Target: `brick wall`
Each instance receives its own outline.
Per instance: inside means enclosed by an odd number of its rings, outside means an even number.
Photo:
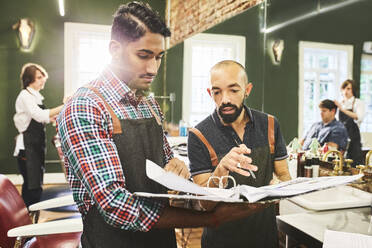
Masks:
[[[180,42],[193,35],[202,32],[229,18],[238,14],[251,7],[252,7],[264,1],[262,0],[170,0],[170,26],[172,33],[170,41],[170,47]]]

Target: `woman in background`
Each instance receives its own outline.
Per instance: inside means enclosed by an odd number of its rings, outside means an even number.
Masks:
[[[50,109],[46,109],[43,104],[44,97],[38,92],[44,88],[48,75],[44,68],[37,64],[29,63],[23,66],[20,76],[22,84],[22,89],[17,98],[15,103],[16,113],[13,119],[19,134],[16,138],[16,144],[14,156],[17,156],[18,167],[24,181],[22,187],[22,196],[27,207],[39,201],[41,197],[42,191],[43,177],[45,169],[45,124],[52,122],[61,110],[63,105]]]
[[[354,80],[348,79],[342,83],[341,87],[341,91],[343,98],[341,102],[335,101],[335,103],[339,109],[339,119],[345,126],[347,130],[350,142],[349,143],[346,157],[353,160],[353,166],[355,166],[363,163],[363,157],[361,148],[361,144],[360,125],[365,115],[365,106],[362,100],[356,98],[356,86]]]

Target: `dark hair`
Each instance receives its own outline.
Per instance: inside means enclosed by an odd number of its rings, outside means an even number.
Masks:
[[[319,105],[320,108],[326,108],[330,110],[336,109],[334,110],[337,111],[337,105],[335,105],[334,101],[328,99],[324,99],[326,100],[321,101]]]
[[[147,29],[153,33],[158,33],[166,37],[170,37],[171,33],[162,19],[157,12],[152,9],[149,4],[141,2],[134,1],[120,6],[115,13],[111,30],[111,39],[121,42],[124,41],[135,41],[139,39],[145,35]]]
[[[48,75],[45,69],[41,66],[37,64],[31,63],[26,63],[22,68],[21,72],[20,77],[22,84],[23,88],[26,89],[29,85],[35,81],[36,71],[40,71],[43,76],[47,78],[48,78]]]
[[[352,92],[353,96],[357,97],[356,96],[356,86],[355,81],[351,79],[348,79],[341,84],[341,89],[344,89],[350,84],[352,88]]]

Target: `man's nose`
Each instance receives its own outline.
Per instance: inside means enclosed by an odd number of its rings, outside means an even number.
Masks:
[[[148,74],[152,74],[156,75],[157,73],[158,67],[158,63],[155,57],[151,59],[147,62],[147,65],[146,70]]]
[[[230,103],[230,98],[229,94],[228,94],[224,92],[221,93],[222,97],[222,103],[225,104]]]

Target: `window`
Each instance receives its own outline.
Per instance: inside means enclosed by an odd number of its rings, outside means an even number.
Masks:
[[[110,61],[109,46],[111,27],[107,25],[84,24],[80,23],[65,23],[65,78],[64,91],[65,95],[71,95],[78,88],[95,78]]]
[[[184,52],[183,96],[182,113],[183,119],[193,126],[209,115],[214,110],[214,104],[207,92],[207,88],[209,87],[209,72],[211,67],[219,61],[229,59],[237,61],[244,66],[245,64],[245,37],[241,36],[210,34],[198,34],[186,40],[185,39]]]
[[[299,128],[298,126],[299,137],[303,137],[313,123],[321,120],[318,106],[320,102],[325,99],[330,99],[332,100],[341,98],[340,87],[341,83],[348,78],[352,78],[352,67],[353,45],[339,45],[323,43],[307,42],[300,42],[299,47],[299,105]]]
[[[364,119],[361,125],[361,132],[372,132],[372,55],[362,54],[361,65],[360,87],[360,98],[364,101],[366,108],[366,114]]]

